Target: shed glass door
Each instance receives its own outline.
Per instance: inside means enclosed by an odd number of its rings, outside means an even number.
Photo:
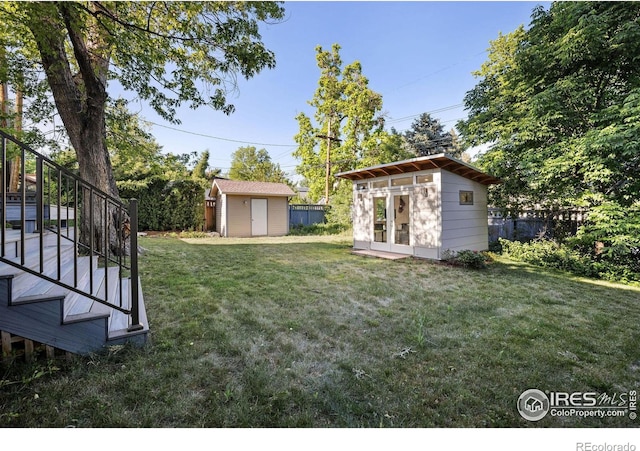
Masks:
[[[391,239],[389,235],[389,231],[391,227],[390,220],[388,213],[388,196],[384,195],[382,196],[377,196],[373,198],[373,240],[371,243],[371,249],[376,250],[389,251]]]
[[[398,245],[404,245],[408,246],[410,243],[410,227],[409,204],[409,196],[405,194],[401,195],[393,195],[394,217],[394,239],[393,244]]]

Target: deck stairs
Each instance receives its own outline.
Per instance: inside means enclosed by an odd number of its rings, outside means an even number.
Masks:
[[[137,235],[137,200],[125,202],[108,194],[0,129],[0,180],[7,180],[9,158],[19,160],[20,181],[36,180],[32,186],[22,182],[9,193],[8,187],[0,182],[0,330],[4,355],[14,338],[75,354],[87,354],[100,351],[108,346],[128,343],[143,344],[148,340],[149,328],[138,272]],[[80,222],[87,232],[81,238],[75,227]],[[35,174],[27,176],[25,167],[35,168]]]
[[[140,316],[141,329],[130,332],[129,315],[48,280],[5,263],[0,263],[0,330],[75,354],[86,354],[99,351],[106,346],[126,343],[145,344],[149,330],[142,294],[139,288]],[[131,297],[131,286],[140,287],[140,283],[131,285],[129,277],[120,277],[118,267],[101,268],[97,256],[77,256],[73,240],[62,240],[59,246],[56,233],[48,232],[43,234],[42,259],[44,267],[43,275],[73,286],[75,279],[78,290],[101,297],[106,294],[110,303],[120,306],[119,297],[122,289],[122,307],[128,310]],[[40,234],[25,235],[25,266],[37,272],[40,266]],[[16,263],[20,262],[19,231],[6,230],[7,259]]]

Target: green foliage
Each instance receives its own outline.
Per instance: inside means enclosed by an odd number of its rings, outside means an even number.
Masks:
[[[184,238],[196,239],[197,238],[209,238],[213,235],[207,232],[188,230],[183,230],[179,232],[170,232],[166,234],[166,236],[183,239]]]
[[[334,194],[330,204],[330,208],[326,213],[326,221],[331,224],[338,224],[344,227],[349,227],[352,221],[352,198],[353,194],[352,181],[341,179],[336,179],[334,183]]]
[[[289,235],[296,236],[309,236],[338,235],[343,234],[349,230],[348,226],[338,223],[327,223],[323,224],[301,225],[295,225],[290,228]]]
[[[503,183],[490,190],[490,203],[513,213],[525,206],[536,206],[552,209],[572,206],[589,208],[588,222],[579,230],[580,256],[588,255],[597,267],[593,268],[559,249],[542,257],[530,256],[532,260],[571,270],[586,274],[599,273],[602,277],[627,279],[636,273],[639,229],[638,196],[640,189],[640,67],[640,2],[554,2],[548,11],[541,7],[534,9],[530,30],[519,29],[492,42],[488,60],[475,75],[481,78],[475,88],[466,94],[465,103],[470,113],[468,119],[457,124],[468,144],[490,143],[491,147],[477,162],[483,169],[502,179]],[[594,255],[597,242],[603,248]]]
[[[578,239],[582,241],[595,242],[603,242],[603,252],[606,254],[629,254],[633,249],[640,248],[640,201],[627,208],[626,208],[614,202],[607,202],[594,207],[590,210],[586,224],[579,230]]]
[[[272,162],[269,154],[265,149],[255,150],[257,148],[250,146],[238,148],[232,155],[231,167],[227,176],[232,180],[251,181],[273,182],[280,183],[290,183],[286,176],[285,172],[281,170],[280,165]]]
[[[83,39],[88,50],[94,53],[93,69],[98,76],[100,57],[114,68],[108,75],[117,79],[126,90],[135,92],[167,120],[179,122],[175,116],[176,108],[187,101],[194,108],[205,105],[230,113],[234,108],[226,99],[227,86],[237,74],[249,79],[264,68],[275,67],[275,54],[265,48],[260,39],[258,22],[282,19],[284,11],[277,2],[255,2],[247,3],[225,2],[121,2],[86,4],[73,2],[65,5],[13,2],[7,2],[3,7],[3,17],[13,19],[6,21],[6,26],[25,38],[33,33],[20,27],[28,26],[36,37],[41,36],[70,34],[77,54],[68,57],[79,56],[78,39]],[[52,51],[47,47],[53,40],[39,39],[40,52]],[[80,64],[80,69],[86,74],[88,68]]]
[[[402,148],[402,141],[400,135],[387,133],[383,128],[384,121],[380,113],[382,108],[382,96],[368,88],[369,81],[362,73],[361,63],[356,61],[344,67],[339,54],[340,48],[339,44],[334,44],[329,52],[320,46],[316,48],[316,57],[320,73],[317,90],[309,104],[315,108],[314,121],[302,112],[296,118],[299,125],[299,133],[294,137],[298,146],[293,155],[302,162],[297,169],[308,184],[310,198],[315,201],[325,197],[327,152],[330,157],[330,170],[329,203],[336,208],[332,210],[334,215],[328,219],[348,224],[351,220],[350,214],[351,196],[347,196],[343,184],[334,181],[334,173],[398,160],[400,156],[413,156]]]
[[[576,275],[581,276],[628,283],[640,282],[640,253],[637,248],[626,253],[604,253],[598,248],[588,243],[591,241],[583,241],[575,239],[561,245],[549,240],[534,241],[527,243],[499,239],[503,255],[515,260],[532,264],[537,266],[557,269],[570,272]]]
[[[494,205],[517,210],[521,204],[551,206],[595,206],[608,200],[629,206],[639,189],[640,163],[637,142],[639,118],[640,61],[634,56],[640,54],[640,24],[637,20],[640,4],[633,2],[556,2],[547,10],[536,8],[529,31],[521,28],[492,42],[488,60],[476,74],[482,80],[465,98],[470,118],[458,124],[462,135],[469,144],[491,143],[492,147],[478,162],[484,169],[501,178],[504,183],[491,192]]]
[[[51,149],[58,150],[59,141],[55,138],[61,133],[61,127],[55,125],[54,119],[55,107],[50,98],[46,79],[40,76],[39,70],[33,70],[40,64],[38,51],[30,37],[25,31],[21,15],[16,13],[17,6],[5,1],[1,6],[0,13],[4,19],[0,24],[0,83],[6,86],[9,94],[6,116],[0,110],[0,122],[5,130],[16,136],[22,141],[34,148],[46,146]],[[19,91],[23,97],[21,119],[14,109],[16,102],[11,100],[12,95],[15,99]],[[29,127],[34,123],[38,123],[42,127]],[[45,133],[45,131],[55,131],[55,133]],[[21,130],[16,129],[20,123]]]
[[[362,73],[361,63],[356,61],[344,67],[339,54],[340,48],[339,44],[334,44],[329,52],[320,46],[316,47],[316,59],[321,73],[316,91],[309,104],[316,109],[314,117],[315,124],[303,113],[298,114],[299,132],[295,137],[298,147],[292,154],[302,161],[297,170],[309,182],[310,196],[316,200],[325,195],[325,181],[327,154],[330,145],[331,174],[356,168],[359,160],[367,150],[375,147],[376,138],[382,130],[383,122],[378,115],[382,107],[382,96],[368,88],[368,80]],[[335,188],[331,186],[329,196],[333,196]]]
[[[4,373],[0,379],[0,389],[10,386],[17,393],[26,391],[30,385],[34,385],[41,378],[52,375],[61,369],[51,359],[43,363],[39,362],[22,364],[11,362],[11,368]],[[7,356],[7,362],[10,356]],[[15,372],[18,374],[13,374]]]
[[[485,252],[481,252],[469,250],[454,251],[446,250],[443,253],[442,260],[449,264],[456,266],[460,266],[464,268],[475,269],[487,269],[487,262],[490,261],[490,257]]]
[[[454,131],[444,132],[444,128],[438,119],[432,118],[429,113],[422,113],[418,118],[414,120],[409,130],[405,131],[403,135],[404,141],[404,149],[415,156],[424,156],[442,153],[446,153],[456,158],[460,158],[464,151]]]
[[[139,202],[138,218],[139,222],[139,230],[154,230],[158,231],[173,230],[201,230],[204,223],[204,190],[202,182],[187,179],[174,181],[159,179],[147,182],[146,186],[127,186],[120,189],[122,199],[136,198]]]
[[[589,277],[596,277],[598,273],[592,262],[588,257],[581,255],[577,252],[549,240],[536,241],[524,243],[499,239],[502,249],[502,253],[512,259],[529,263],[538,266],[558,269],[567,271],[579,275]]]
[[[36,124],[52,116],[51,96],[64,124],[71,144],[78,155],[79,171],[83,178],[117,197],[115,179],[125,179],[123,174],[113,175],[108,154],[105,111],[109,97],[106,90],[110,80],[117,80],[123,87],[149,103],[160,116],[170,121],[179,122],[175,112],[183,103],[195,108],[205,105],[230,114],[235,108],[227,99],[228,91],[234,88],[237,76],[250,78],[265,68],[275,67],[275,56],[261,43],[258,23],[281,19],[285,12],[278,2],[2,2],[0,8],[0,82],[7,80],[24,90],[34,109],[42,114]],[[134,180],[146,178],[142,173],[154,170],[141,164],[131,167],[122,162],[119,167],[135,174]],[[121,131],[111,126],[111,132],[126,136],[128,123],[123,120]],[[141,136],[139,128],[131,138],[130,147],[139,147],[134,140]],[[50,93],[43,88],[48,83]]]
[[[128,110],[126,101],[118,99],[112,102],[108,102],[106,108],[106,140],[115,180],[119,188],[126,187],[145,186],[148,181],[157,178],[172,178],[183,172],[184,164],[176,164],[172,157],[161,154],[162,149],[150,132],[149,127],[137,114],[133,114]]]
[[[367,167],[390,162],[414,158],[415,154],[413,153],[404,146],[404,137],[392,128],[390,133],[380,132],[377,135],[378,140],[376,145],[366,151],[362,156],[358,163],[358,167]]]
[[[106,117],[107,121],[107,138],[117,186],[121,197],[126,200],[133,198],[138,199],[139,209],[139,230],[198,230],[202,228],[204,220],[204,191],[209,187],[208,152],[176,155],[162,153],[161,149],[140,118],[128,111],[125,102],[118,100],[108,106]],[[77,159],[74,151],[66,150],[51,155],[55,161],[71,170],[77,171]],[[193,165],[193,170],[188,169]]]

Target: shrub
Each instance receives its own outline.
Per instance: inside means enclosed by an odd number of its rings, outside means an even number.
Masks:
[[[295,225],[290,228],[289,235],[298,236],[325,235],[338,235],[350,229],[349,225],[330,223],[332,224],[327,224],[317,223],[319,224],[305,225]]]
[[[168,233],[168,236],[178,238],[210,238],[216,235],[207,232],[195,231],[183,231],[179,232],[172,232]]]
[[[443,252],[443,260],[446,262],[455,266],[459,266],[472,269],[485,269],[487,266],[487,262],[489,259],[487,253],[469,250],[462,250],[457,252],[449,250]]]
[[[614,253],[598,253],[595,244],[588,245],[582,240],[577,239],[569,240],[567,244],[561,245],[549,240],[534,241],[526,243],[499,239],[502,250],[502,254],[514,260],[526,262],[537,266],[558,269],[570,272],[576,275],[626,283],[640,281],[640,269],[632,260],[621,258]]]

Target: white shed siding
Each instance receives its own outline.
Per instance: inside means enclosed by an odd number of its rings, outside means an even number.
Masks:
[[[414,187],[412,195],[413,201],[411,231],[412,245],[423,249],[421,252],[429,252],[424,249],[436,249],[440,246],[441,232],[441,224],[439,211],[440,207],[440,191],[437,182],[436,174],[434,174],[434,183]]]
[[[373,233],[373,218],[372,197],[369,192],[362,192],[354,191],[353,214],[353,232],[354,248],[359,249],[369,249]]]
[[[488,249],[487,191],[486,186],[447,171],[442,171],[441,195],[442,199],[442,222],[441,251],[448,250],[456,251],[469,249],[479,251]],[[460,205],[460,191],[472,191],[474,198],[473,205]]]

